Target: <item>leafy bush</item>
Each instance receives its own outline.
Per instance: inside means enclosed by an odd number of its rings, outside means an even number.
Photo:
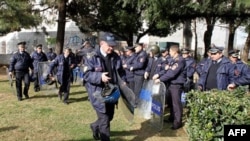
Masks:
[[[188,134],[190,141],[200,141],[221,140],[223,137],[224,129],[224,125],[235,125],[250,124],[250,97],[245,92],[245,87],[240,87],[232,92],[227,91],[213,90],[209,92],[192,91],[187,94],[187,110],[188,108],[187,117],[186,127]]]

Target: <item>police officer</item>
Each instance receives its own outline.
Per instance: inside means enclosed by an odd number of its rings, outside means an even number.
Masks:
[[[162,63],[162,60],[159,58],[161,58],[160,54],[160,50],[159,46],[155,45],[152,45],[150,48],[149,56],[150,56],[148,60],[148,64],[144,74],[144,78],[147,79],[152,79],[153,75],[157,73],[158,72],[160,72]]]
[[[126,82],[129,88],[133,91],[134,91],[134,84],[135,86],[134,79],[134,72],[129,70],[131,69],[130,68],[133,63],[133,61],[136,57],[134,46],[126,46],[125,49],[125,56],[126,56],[122,64],[123,64],[123,69],[125,70],[126,78]]]
[[[21,101],[22,99],[22,94],[24,94],[25,98],[28,99],[29,97],[28,91],[29,89],[30,83],[29,74],[29,70],[30,68],[33,72],[32,58],[31,60],[30,54],[25,51],[25,42],[20,42],[17,44],[18,48],[18,52],[15,53],[12,57],[10,61],[9,70],[9,75],[12,76],[15,74],[16,80],[16,88],[18,101]],[[24,81],[24,89],[22,93],[22,90],[22,81]]]
[[[211,55],[211,60],[210,58],[205,66],[204,64],[203,70],[199,78],[198,83],[198,89],[203,90],[209,90],[213,89],[226,90],[229,83],[233,82],[233,76],[231,72],[233,72],[233,67],[228,58],[224,57],[222,53],[223,49],[222,47],[213,47],[215,48],[211,48],[209,51]]]
[[[143,84],[144,78],[145,69],[146,69],[148,61],[148,56],[146,52],[146,51],[143,50],[143,44],[136,44],[135,47],[135,52],[137,56],[133,62],[129,70],[134,72],[134,80],[135,84],[134,88],[135,98],[135,105],[137,105],[139,100],[139,94]]]
[[[229,84],[228,89],[229,90],[231,90],[237,87],[237,86],[241,86],[248,85],[250,84],[250,67],[246,64],[241,61],[238,57],[239,57],[239,50],[233,50],[229,51],[229,58],[231,62],[233,65],[234,70],[233,73],[234,78],[233,83]]]
[[[170,113],[169,121],[173,122],[173,126],[170,128],[174,130],[181,128],[179,127],[182,127],[182,117],[183,109],[181,101],[181,94],[183,90],[183,85],[186,80],[185,60],[182,57],[179,53],[179,47],[176,45],[172,45],[170,48],[170,56],[172,57],[172,61],[164,67],[166,72],[161,76],[157,75],[153,78],[156,84],[157,83],[161,82],[169,83],[168,91],[169,91],[168,97],[169,101]]]
[[[186,48],[182,48],[184,49],[181,49],[181,53],[183,58],[184,58],[186,64],[185,67],[187,74],[187,80],[184,84],[184,92],[188,92],[192,89],[194,89],[193,75],[194,75],[196,69],[196,65],[195,61],[190,55],[190,50]]]
[[[33,74],[35,79],[34,84],[34,91],[36,92],[40,91],[38,76],[38,66],[39,64],[37,63],[41,62],[48,61],[48,60],[45,53],[42,50],[42,44],[39,44],[36,46],[36,50],[32,53],[31,58],[33,60],[34,74]]]
[[[57,55],[53,50],[53,49],[54,48],[50,47],[49,46],[48,51],[46,54],[48,61],[51,61],[55,59]]]
[[[63,54],[57,56],[51,63],[48,71],[51,78],[53,75],[52,70],[53,72],[54,67],[57,67],[57,73],[56,73],[59,84],[60,84],[58,96],[59,96],[60,100],[62,100],[62,95],[64,96],[63,99],[63,103],[65,104],[69,104],[68,99],[69,99],[70,87],[70,83],[72,76],[72,70],[75,66],[74,60],[70,57],[70,50],[69,48],[65,48]]]
[[[85,66],[84,70],[85,72],[84,79],[87,83],[85,84],[89,97],[90,101],[97,114],[97,120],[90,125],[91,129],[93,133],[93,137],[95,140],[110,141],[110,123],[113,118],[115,105],[114,103],[106,103],[99,101],[93,94],[98,91],[102,91],[107,83],[118,84],[117,72],[123,77],[124,73],[122,67],[122,63],[120,58],[117,54],[113,52],[113,47],[117,45],[115,41],[114,35],[110,33],[103,33],[99,38],[100,42],[99,43],[101,48],[97,48],[93,53],[89,54],[85,62]]]

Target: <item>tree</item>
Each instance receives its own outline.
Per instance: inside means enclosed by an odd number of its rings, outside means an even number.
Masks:
[[[114,0],[103,0],[99,1],[95,0],[90,1],[88,0],[72,0],[69,6],[69,13],[70,17],[74,20],[83,32],[98,31],[106,31],[114,33],[122,39],[127,41],[129,45],[133,45],[133,36],[137,35],[136,43],[141,37],[147,34],[152,35],[162,36],[166,36],[171,33],[177,28],[171,26],[167,19],[157,15],[149,8],[152,4],[156,4],[163,7],[158,11],[162,13],[166,11],[164,7],[167,3],[162,4],[160,0],[160,2],[154,3],[156,1],[144,1],[144,3],[140,3],[140,1],[133,1],[127,0],[129,1],[122,0],[118,1]],[[145,19],[147,24],[147,29],[142,28]],[[149,14],[155,15],[151,17],[146,16]]]
[[[39,10],[34,8],[33,6],[34,0],[17,0],[19,1],[13,0],[1,0],[0,3],[0,35],[3,35],[13,31],[18,31],[22,29],[20,28],[26,28],[35,27],[40,24],[40,23],[42,20],[40,16]]]

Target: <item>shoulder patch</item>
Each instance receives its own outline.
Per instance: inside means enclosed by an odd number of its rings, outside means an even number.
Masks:
[[[172,65],[171,68],[173,70],[174,70],[178,67],[178,63],[176,63]]]

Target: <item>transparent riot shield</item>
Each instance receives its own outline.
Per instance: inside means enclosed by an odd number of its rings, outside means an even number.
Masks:
[[[48,76],[49,62],[39,62],[38,65],[38,77],[40,89],[42,91],[47,91],[51,93],[57,93],[57,88],[58,86],[57,87],[56,75],[54,74],[53,73],[54,77],[55,80],[48,81]]]
[[[119,101],[119,104],[123,112],[125,117],[128,121],[132,122],[134,118],[134,109],[135,105],[134,107],[135,96],[134,92],[130,89],[120,77],[118,74],[118,83],[120,90],[121,93],[121,97]]]
[[[141,117],[145,119],[149,119],[151,118],[151,114],[152,98],[152,87],[154,82],[152,81],[154,80],[144,80],[142,89],[141,90],[139,95],[139,99],[137,107],[138,111],[137,116]]]
[[[16,95],[16,91],[15,78],[14,73],[13,75],[9,75],[9,71],[7,67],[6,69],[6,74],[7,74],[10,86],[11,90],[12,88],[12,92],[15,96]]]
[[[163,129],[164,115],[165,100],[166,90],[165,84],[162,81],[161,83],[155,84],[154,83],[151,87],[152,89],[152,99],[151,114],[151,118],[150,120],[152,124],[156,129],[161,130]]]

